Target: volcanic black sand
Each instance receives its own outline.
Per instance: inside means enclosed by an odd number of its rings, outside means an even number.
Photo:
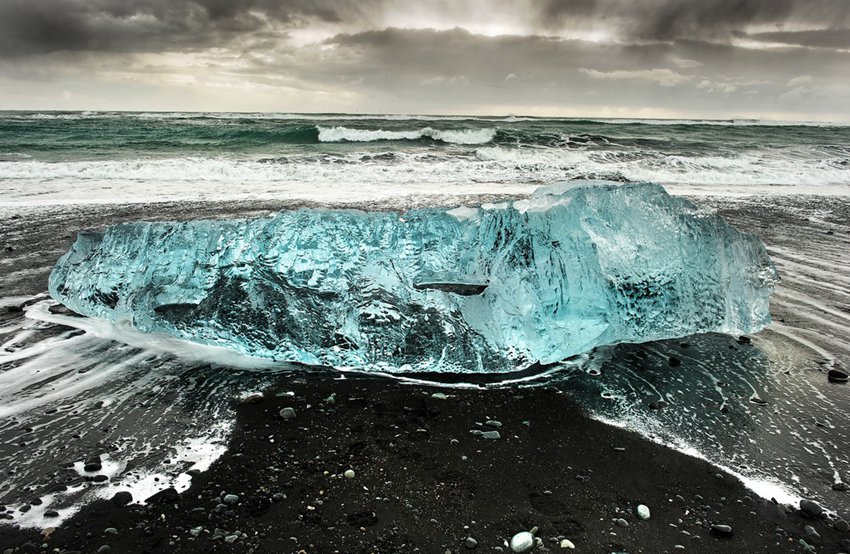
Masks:
[[[777,460],[777,474],[799,476],[801,490],[839,513],[814,515],[758,497],[733,476],[708,463],[595,420],[570,394],[572,381],[534,387],[458,388],[406,384],[395,380],[306,369],[263,376],[264,395],[253,402],[232,401],[236,416],[226,453],[207,471],[193,475],[191,488],[181,494],[167,488],[142,506],[123,496],[90,504],[60,526],[39,531],[0,524],[0,552],[419,552],[511,551],[504,544],[516,533],[536,528],[540,544],[532,551],[562,551],[561,540],[571,541],[578,552],[850,552],[850,534],[844,521],[847,492],[840,486],[850,446],[845,430],[848,386],[827,384],[825,367],[842,367],[848,353],[836,335],[848,310],[844,254],[848,243],[850,203],[800,199],[776,203],[715,203],[735,224],[763,236],[785,279],[773,305],[775,326],[749,341],[720,336],[628,347],[602,367],[603,376],[622,371],[642,352],[643,381],[681,403],[665,406],[643,396],[633,410],[655,414],[681,434],[722,439],[729,429],[745,429],[740,441],[728,445],[755,450],[737,461],[736,470]],[[262,214],[291,204],[193,204],[15,209],[1,214],[0,296],[8,298],[43,293],[51,264],[68,249],[77,231],[127,220],[220,217]],[[41,454],[46,468],[25,502],[38,505],[40,492],[81,477],[55,460],[74,461],[96,446],[107,449],[126,420],[104,430],[99,443],[60,436],[68,450]],[[22,454],[37,453],[39,438],[21,441],[25,417],[2,427],[0,450],[11,483]],[[0,490],[0,515],[21,504],[22,490]],[[0,317],[0,327],[13,328],[25,318],[16,304]],[[260,378],[235,376],[227,383],[245,393],[255,389]],[[182,372],[200,382],[228,369],[201,369]],[[728,382],[721,402],[709,395],[719,375]],[[733,380],[741,372],[757,386],[760,397],[741,384]],[[638,504],[648,505],[652,517],[645,522],[635,515]],[[703,345],[732,354],[709,359]],[[811,350],[804,356],[792,355],[802,344]],[[61,326],[38,328],[53,337]],[[726,362],[716,375],[705,368]],[[164,371],[153,364],[141,372]],[[41,419],[54,413],[42,406]],[[164,409],[152,400],[146,409]],[[104,341],[101,349],[118,349]]]
[[[60,528],[51,532],[2,530],[1,547],[28,550],[98,552],[105,544],[114,552],[438,552],[467,550],[466,539],[472,537],[481,551],[494,551],[515,533],[536,527],[544,549],[560,550],[559,540],[569,538],[580,552],[673,552],[682,547],[693,552],[803,552],[801,538],[821,551],[835,552],[850,548],[846,538],[822,518],[808,518],[768,501],[757,499],[738,482],[706,463],[644,440],[635,435],[585,418],[577,408],[555,389],[448,390],[408,385],[386,379],[364,378],[335,379],[327,374],[304,378],[284,377],[258,402],[239,406],[238,421],[228,453],[181,495],[164,492],[144,506],[102,502],[89,506]],[[651,519],[643,522],[634,514],[638,503],[650,507]],[[722,537],[710,530],[713,524],[731,525],[732,537]],[[470,430],[498,430],[499,439],[481,438]],[[296,417],[285,420],[279,413],[290,406]],[[813,527],[820,537],[807,533],[805,525]],[[351,468],[353,479],[343,476]]]

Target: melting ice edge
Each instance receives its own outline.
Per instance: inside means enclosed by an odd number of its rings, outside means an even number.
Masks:
[[[779,278],[762,242],[755,236],[737,231],[720,218],[652,183],[622,184],[584,181],[541,187],[527,200],[477,207],[416,209],[402,213],[306,209],[255,219],[120,224],[99,232],[81,233],[70,251],[59,260],[49,279],[50,295],[78,313],[110,321],[128,321],[139,330],[166,334],[271,360],[389,372],[507,372],[560,361],[602,345],[673,338],[702,332],[745,333],[758,331],[770,323],[769,298]]]

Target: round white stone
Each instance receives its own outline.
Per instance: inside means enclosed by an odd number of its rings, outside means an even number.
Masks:
[[[636,510],[638,517],[642,520],[649,520],[651,516],[649,508],[645,505],[641,504],[642,505],[638,505]]]
[[[355,472],[351,469],[349,469],[344,472],[344,477],[349,479],[353,479],[355,476]]]
[[[560,548],[565,549],[575,549],[575,546],[573,542],[568,539],[564,539],[560,541]]]
[[[510,547],[512,551],[517,553],[529,550],[534,544],[534,536],[529,531],[524,531],[513,536],[510,542]]]

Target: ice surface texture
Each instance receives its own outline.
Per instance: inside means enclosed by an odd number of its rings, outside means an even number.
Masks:
[[[81,314],[113,321],[128,321],[139,330],[167,334],[264,358],[379,371],[503,372],[556,362],[605,344],[648,341],[710,331],[741,333],[757,331],[769,323],[769,296],[778,277],[760,239],[736,230],[683,198],[670,197],[658,184],[562,183],[539,189],[527,200],[475,208],[423,209],[402,213],[319,210],[286,211],[263,219],[121,224],[100,233],[82,233],[70,251],[59,260],[50,278],[51,296]]]

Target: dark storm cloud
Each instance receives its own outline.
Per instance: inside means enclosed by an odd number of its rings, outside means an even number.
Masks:
[[[728,116],[735,114],[790,114],[795,118],[847,116],[850,0],[0,0],[0,107],[30,108],[37,97],[43,106],[96,108],[109,105],[122,109],[180,108],[241,109],[447,113],[592,113],[659,116],[667,113]]]
[[[264,31],[279,32],[312,24],[346,24],[358,30],[381,27],[373,24],[386,14],[402,15],[425,11],[445,20],[474,21],[485,8],[485,17],[510,23],[525,22],[529,34],[545,34],[566,29],[602,28],[621,40],[666,40],[682,38],[726,39],[747,31],[750,25],[766,26],[765,32],[824,31],[850,27],[850,0],[493,0],[489,2],[432,0],[411,1],[393,0],[0,0],[0,56],[6,57],[63,51],[151,52],[214,46],[226,46],[243,36]],[[813,44],[823,46],[843,42],[832,35],[810,36],[798,35],[791,44]],[[411,27],[419,27],[416,15],[408,17]]]
[[[362,18],[382,2],[378,0],[0,0],[0,56],[15,56],[62,51],[99,51],[122,52],[157,51],[220,45],[239,35],[274,28],[293,28],[317,21],[333,23]]]
[[[678,38],[706,38],[729,37],[751,25],[772,25],[780,27],[791,24],[818,28],[843,26],[850,22],[850,3],[846,0],[649,0],[640,2],[632,0],[548,0],[540,4],[539,18],[540,24],[550,29],[564,26],[568,26],[588,20],[608,22],[629,37],[651,40],[666,40]]]

